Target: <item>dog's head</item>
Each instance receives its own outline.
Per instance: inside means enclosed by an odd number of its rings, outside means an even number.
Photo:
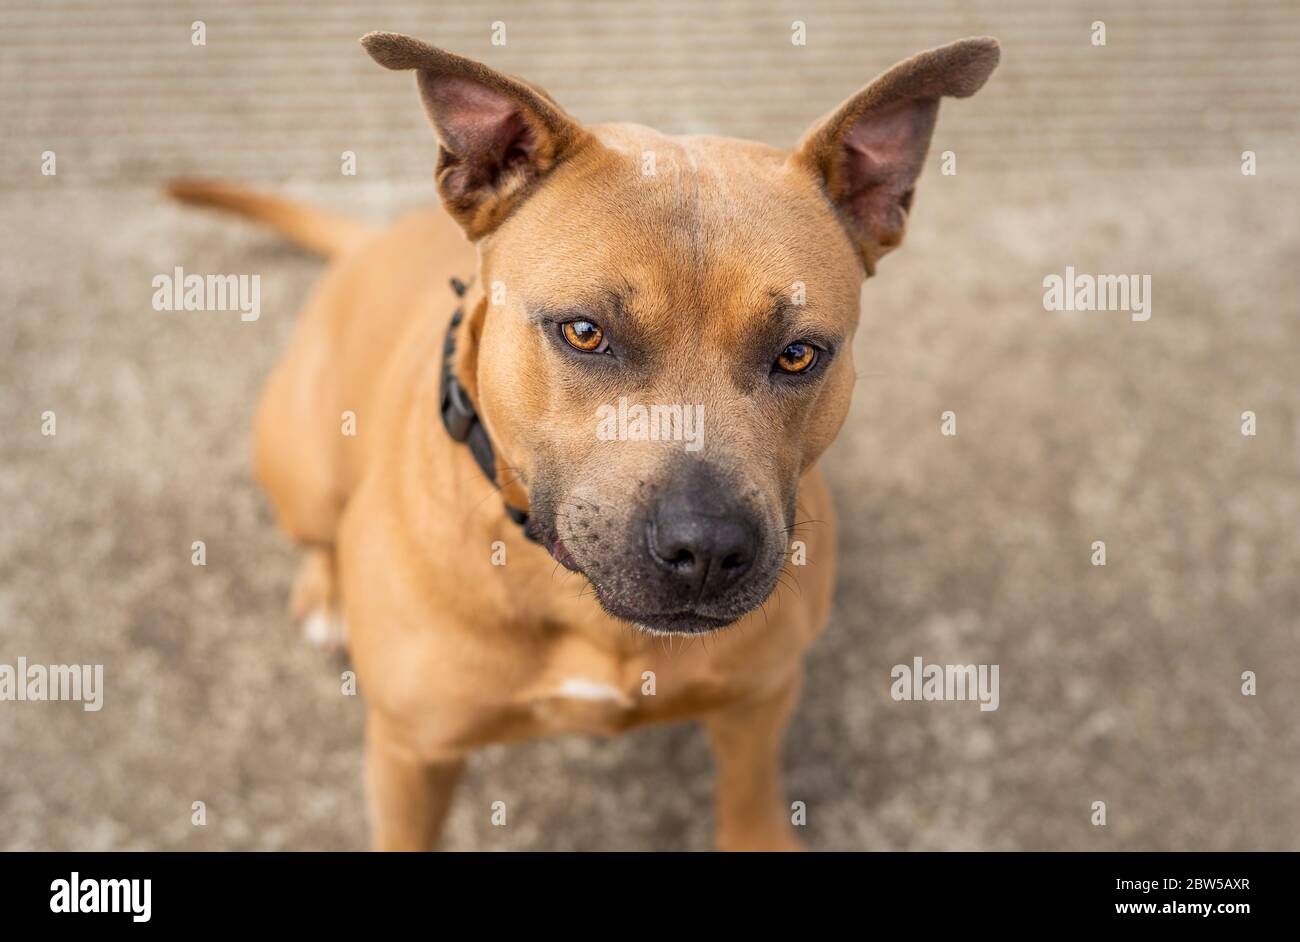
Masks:
[[[543,91],[472,61],[397,34],[373,33],[362,39],[369,53],[386,68],[416,70],[423,102],[440,140],[437,179],[443,205],[479,246],[482,301],[467,323],[474,351],[461,373],[498,450],[506,497],[531,511],[530,523],[557,561],[586,575],[607,612],[652,630],[695,633],[727,626],[762,604],[777,584],[796,524],[798,481],[834,438],[847,412],[854,375],[851,353],[862,279],[901,239],[942,96],[966,97],[980,88],[999,60],[994,39],[970,39],[915,56],[886,72],[815,125],[792,152],[728,138],[667,136],[635,125],[580,126]]]

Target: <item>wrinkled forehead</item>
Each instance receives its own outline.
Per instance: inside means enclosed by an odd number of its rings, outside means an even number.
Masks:
[[[702,137],[673,138],[639,127],[618,125],[593,128],[602,146],[577,157],[528,200],[492,241],[489,252],[509,241],[497,268],[511,271],[529,305],[608,303],[611,294],[623,296],[638,317],[766,310],[782,303],[806,304],[808,317],[831,319],[855,316],[861,275],[858,259],[831,209],[810,178],[786,162],[783,151],[748,142]]]

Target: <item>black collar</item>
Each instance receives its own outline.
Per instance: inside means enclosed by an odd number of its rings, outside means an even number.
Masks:
[[[497,484],[494,448],[471,401],[454,373],[453,362],[456,329],[463,320],[464,308],[462,304],[454,311],[445,337],[440,389],[441,415],[445,428],[453,440],[467,445],[480,469],[490,482]],[[531,540],[538,542],[527,526],[528,514],[506,503],[505,510],[510,519],[523,528],[524,535]],[[467,286],[457,278],[453,278],[450,285],[458,297],[464,298]]]

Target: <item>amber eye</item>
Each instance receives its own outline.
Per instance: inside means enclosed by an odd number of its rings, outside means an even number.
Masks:
[[[776,360],[776,369],[786,373],[802,373],[811,368],[816,361],[818,353],[817,349],[808,343],[797,342],[787,346]]]
[[[563,324],[562,329],[565,340],[574,348],[580,351],[590,353],[601,352],[604,345],[604,338],[603,331],[595,324],[586,320],[575,320]]]

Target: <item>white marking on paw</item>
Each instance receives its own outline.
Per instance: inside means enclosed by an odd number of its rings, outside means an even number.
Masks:
[[[340,614],[318,607],[310,613],[303,622],[303,634],[307,641],[317,646],[325,648],[336,648],[344,646],[347,640],[346,624]]]

